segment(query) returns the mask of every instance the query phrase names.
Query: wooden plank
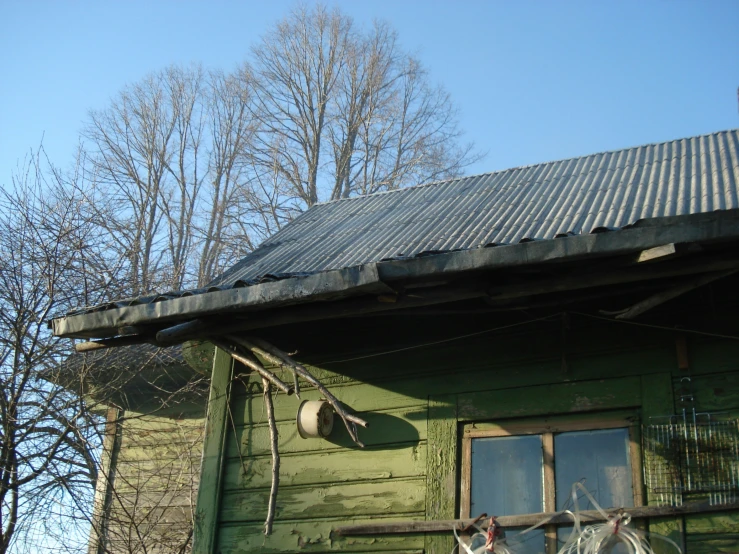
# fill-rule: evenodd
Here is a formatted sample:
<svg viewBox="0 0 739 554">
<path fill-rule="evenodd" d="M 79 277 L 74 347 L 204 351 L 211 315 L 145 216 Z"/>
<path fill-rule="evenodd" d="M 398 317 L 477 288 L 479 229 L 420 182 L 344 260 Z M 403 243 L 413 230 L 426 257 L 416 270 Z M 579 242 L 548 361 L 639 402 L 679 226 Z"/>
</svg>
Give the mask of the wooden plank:
<svg viewBox="0 0 739 554">
<path fill-rule="evenodd" d="M 690 535 L 686 538 L 687 554 L 736 554 L 739 550 L 739 534 L 733 534 L 725 535 L 717 534 L 703 534 L 699 535 Z"/>
<path fill-rule="evenodd" d="M 166 491 L 151 491 L 145 488 L 135 491 L 129 491 L 116 495 L 114 502 L 116 505 L 125 509 L 145 509 L 155 507 L 170 507 L 174 508 L 191 507 L 195 504 L 195 491 L 190 489 L 183 491 L 174 489 Z"/>
<path fill-rule="evenodd" d="M 428 394 L 444 394 L 472 390 L 487 380 L 490 371 L 503 370 L 505 379 L 495 383 L 495 388 L 554 382 L 573 378 L 561 374 L 561 360 L 552 356 L 552 352 L 559 352 L 559 322 L 540 322 L 522 327 L 527 332 L 499 332 L 345 363 L 316 368 L 311 366 L 311 371 L 325 383 L 330 385 L 361 380 L 377 385 L 392 382 L 391 386 L 380 386 L 385 390 L 402 393 L 411 398 L 426 398 Z M 577 378 L 596 378 L 670 370 L 674 364 L 674 346 L 672 333 L 582 318 L 573 318 L 573 331 L 568 338 L 568 363 L 571 357 L 579 362 Z M 477 315 L 477 327 L 457 318 L 451 322 L 434 319 L 432 323 L 411 326 L 383 319 L 383 325 L 391 327 L 385 336 L 398 336 L 390 344 L 390 348 L 420 344 L 493 326 L 489 320 Z M 357 344 L 353 350 L 344 353 L 346 358 L 378 351 Z M 333 352 L 330 357 L 313 354 L 311 361 L 321 366 L 321 360 L 342 358 Z M 536 348 L 532 348 L 530 331 L 537 332 Z M 492 339 L 504 347 L 488 348 Z M 425 390 L 418 390 L 419 378 L 423 378 Z M 604 331 L 608 337 L 607 341 L 602 340 Z M 292 348 L 292 341 L 284 347 Z"/>
<path fill-rule="evenodd" d="M 500 390 L 480 391 L 459 395 L 459 421 L 467 421 L 523 417 L 616 409 L 639 406 L 642 402 L 639 391 L 640 381 L 635 376 L 624 378 L 608 379 Z"/>
<path fill-rule="evenodd" d="M 186 420 L 174 420 L 167 418 L 137 418 L 130 420 L 123 420 L 122 425 L 122 459 L 128 459 L 130 451 L 144 449 L 150 458 L 167 457 L 173 453 L 180 456 L 189 452 L 199 456 L 202 449 L 205 418 Z"/>
<path fill-rule="evenodd" d="M 640 507 L 645 505 L 645 495 L 643 479 L 643 459 L 641 451 L 641 427 L 634 425 L 628 428 L 629 436 L 629 455 L 631 467 L 633 498 L 633 503 L 635 507 Z"/>
<path fill-rule="evenodd" d="M 642 263 L 661 258 L 674 255 L 676 252 L 675 244 L 671 243 L 655 247 L 641 251 L 637 259 L 637 263 Z"/>
<path fill-rule="evenodd" d="M 544 486 L 544 509 L 548 512 L 552 512 L 556 510 L 555 493 L 555 481 L 554 436 L 552 432 L 547 432 L 542 435 L 543 468 Z M 546 525 L 545 529 L 546 552 L 554 554 L 557 549 L 557 531 L 556 526 L 550 525 Z"/>
<path fill-rule="evenodd" d="M 427 462 L 426 477 L 427 481 L 426 492 L 426 520 L 454 518 L 456 514 L 457 480 L 457 400 L 456 395 L 429 397 L 428 408 Z M 454 538 L 450 536 L 437 536 L 427 535 L 425 542 L 425 553 L 430 554 L 449 554 L 454 546 Z"/>
<path fill-rule="evenodd" d="M 130 523 L 132 527 L 141 527 L 142 525 L 157 524 L 177 524 L 190 526 L 192 522 L 192 506 L 135 506 L 133 510 L 131 506 L 120 506 L 114 506 L 111 510 L 111 523 L 118 521 L 125 526 Z"/>
<path fill-rule="evenodd" d="M 206 422 L 204 448 L 201 469 L 201 479 L 198 493 L 192 554 L 211 554 L 216 551 L 217 524 L 220 501 L 224 446 L 228 422 L 228 412 L 229 392 L 233 368 L 232 357 L 226 352 L 216 348 L 214 359 Z"/>
<path fill-rule="evenodd" d="M 140 422 L 144 425 L 150 425 L 154 429 L 161 427 L 159 426 L 170 424 L 183 427 L 197 427 L 199 422 L 205 418 L 207 407 L 204 403 L 200 405 L 182 404 L 178 404 L 176 411 L 174 406 L 170 407 L 169 412 L 164 412 L 158 411 L 151 413 L 147 412 L 145 413 L 130 411 L 126 411 L 125 416 L 122 421 L 124 425 Z M 174 415 L 168 413 L 172 411 Z"/>
<path fill-rule="evenodd" d="M 631 320 L 652 309 L 673 299 L 683 295 L 695 289 L 706 285 L 716 280 L 722 279 L 736 273 L 736 269 L 712 273 L 708 273 L 701 276 L 689 279 L 678 285 L 654 294 L 631 306 L 626 311 L 615 316 L 615 319 L 622 320 Z M 679 365 L 680 369 L 688 369 L 680 365 Z"/>
<path fill-rule="evenodd" d="M 737 368 L 736 361 L 739 357 L 739 341 L 705 337 L 690 337 L 690 372 L 694 379 L 699 374 L 709 374 L 732 373 L 736 376 Z M 716 328 L 726 329 L 730 335 L 739 336 L 739 331 L 736 327 L 736 317 L 734 320 Z M 712 326 L 718 324 L 711 322 Z"/>
<path fill-rule="evenodd" d="M 369 384 L 351 383 L 338 386 L 329 387 L 330 391 L 344 404 L 357 412 L 362 412 L 380 409 L 385 410 L 411 407 L 426 406 L 427 401 L 426 397 L 416 398 L 403 391 L 396 391 L 388 388 Z M 232 411 L 236 422 L 264 422 L 265 418 L 261 393 L 246 395 L 242 384 L 236 383 L 234 387 L 234 394 L 232 404 Z M 301 386 L 301 398 L 279 394 L 275 398 L 274 404 L 276 421 L 295 421 L 296 414 L 302 400 L 317 400 L 322 398 L 320 392 L 307 386 Z M 414 380 L 416 384 L 415 392 L 418 392 L 418 382 Z M 288 375 L 284 379 L 293 381 Z"/>
<path fill-rule="evenodd" d="M 147 459 L 119 460 L 117 466 L 121 474 L 125 473 L 127 480 L 132 475 L 136 474 L 147 475 L 155 475 L 161 473 L 176 473 L 183 478 L 199 475 L 201 454 L 199 455 L 176 457 L 178 458 L 157 458 L 151 457 Z"/>
<path fill-rule="evenodd" d="M 470 391 L 478 391 L 492 389 L 506 391 L 527 387 L 553 385 L 568 382 L 610 379 L 614 376 L 639 378 L 642 374 L 670 371 L 674 366 L 674 344 L 669 336 L 662 347 L 623 351 L 614 350 L 600 351 L 574 357 L 568 350 L 568 373 L 562 371 L 561 358 L 536 359 L 537 350 L 528 347 L 529 360 L 503 364 L 483 359 L 490 353 L 481 353 L 480 359 L 466 365 L 467 360 L 458 358 L 458 363 L 467 369 L 463 372 L 453 369 L 445 373 L 411 377 L 406 381 L 384 385 L 397 391 L 399 387 L 414 387 L 419 390 L 419 382 L 423 381 L 423 389 L 428 395 L 457 393 L 466 394 Z M 574 339 L 570 339 L 568 346 L 572 343 Z"/>
<path fill-rule="evenodd" d="M 372 342 L 364 341 L 364 347 L 358 340 L 344 345 L 343 355 L 330 350 L 326 340 L 311 334 L 309 338 L 319 340 L 315 347 L 306 339 L 283 339 L 284 349 L 299 349 L 297 358 L 320 365 L 325 361 L 330 361 L 325 367 L 310 370 L 328 384 L 344 383 L 361 380 L 375 384 L 389 382 L 398 383 L 386 388 L 414 397 L 413 382 L 401 382 L 399 377 L 428 379 L 428 390 L 419 391 L 417 385 L 414 393 L 441 394 L 470 390 L 484 382 L 490 371 L 503 370 L 504 382 L 495 386 L 518 386 L 527 384 L 526 378 L 535 370 L 531 384 L 560 381 L 568 377 L 558 372 L 559 358 L 550 368 L 539 370 L 543 361 L 555 362 L 551 354 L 560 352 L 558 345 L 558 323 L 542 322 L 521 327 L 527 332 L 501 332 L 340 364 L 331 364 L 330 360 L 345 358 L 447 338 L 494 325 L 489 315 L 475 315 L 465 318 L 479 322 L 475 328 L 463 325 L 464 319 L 435 318 L 410 326 L 394 318 L 381 320 L 383 328 L 389 328 L 383 336 L 392 338 L 381 346 L 368 347 Z M 575 378 L 602 378 L 615 375 L 638 375 L 673 370 L 675 362 L 674 332 L 573 316 L 571 322 L 573 329 L 568 338 L 568 365 L 573 359 L 578 372 Z M 693 373 L 708 370 L 709 366 L 703 364 L 691 368 Z M 536 347 L 532 349 L 531 332 L 537 333 Z M 511 368 L 516 374 L 509 383 Z M 721 361 L 714 354 L 711 363 Z M 497 348 L 487 347 L 494 340 Z M 722 362 L 726 368 L 731 357 Z M 446 374 L 446 382 L 437 379 Z M 473 376 L 472 371 L 485 371 Z M 457 370 L 461 367 L 466 369 L 462 374 Z"/>
<path fill-rule="evenodd" d="M 368 421 L 370 427 L 359 429 L 360 439 L 368 446 L 389 445 L 401 443 L 417 442 L 426 438 L 426 406 L 418 408 L 404 408 L 396 410 L 361 413 L 359 415 Z M 299 436 L 295 421 L 282 422 L 277 424 L 279 436 L 279 449 L 281 454 L 301 452 L 337 451 L 343 448 L 358 450 L 340 420 L 335 422 L 331 435 L 325 439 L 304 439 Z M 269 432 L 265 423 L 251 426 L 237 426 L 236 433 L 241 449 L 241 455 L 245 457 L 265 455 L 270 452 Z M 233 431 L 229 431 L 228 441 L 226 448 L 228 458 L 238 458 L 239 454 L 236 447 Z"/>
<path fill-rule="evenodd" d="M 190 470 L 190 468 L 185 468 L 184 472 L 178 473 L 175 470 L 170 473 L 130 473 L 116 483 L 116 495 L 121 496 L 136 494 L 140 492 L 153 493 L 161 494 L 169 490 L 177 491 L 183 495 L 190 495 L 195 496 L 197 492 L 199 478 L 199 474 Z"/>
<path fill-rule="evenodd" d="M 355 517 L 387 515 L 398 515 L 422 512 L 425 508 L 425 493 L 426 483 L 424 477 L 411 479 L 388 479 L 331 485 L 325 485 L 320 488 L 310 486 L 288 487 L 281 486 L 277 497 L 276 516 L 275 521 L 340 517 L 350 514 Z M 269 495 L 269 489 L 242 491 L 229 491 L 223 493 L 220 515 L 221 524 L 237 522 L 263 522 L 266 516 L 266 508 Z"/>
<path fill-rule="evenodd" d="M 687 516 L 685 519 L 685 529 L 687 534 L 707 534 L 711 533 L 734 534 L 739 535 L 739 512 L 720 512 L 718 513 L 711 513 Z"/>
<path fill-rule="evenodd" d="M 609 429 L 638 426 L 639 418 L 637 409 L 631 409 L 588 414 L 582 414 L 533 418 L 502 423 L 485 421 L 465 425 L 463 432 L 465 438 L 491 437 L 517 435 L 524 435 L 578 431 L 589 429 Z"/>
<path fill-rule="evenodd" d="M 392 534 L 416 533 L 420 532 L 431 533 L 448 533 L 454 528 L 461 530 L 473 523 L 474 519 L 467 518 L 459 520 L 425 520 L 390 522 L 378 522 L 359 524 L 336 528 L 335 533 L 346 536 L 357 535 Z M 622 510 L 630 514 L 633 519 L 660 517 L 697 513 L 707 513 L 716 511 L 739 510 L 739 503 L 720 505 L 712 505 L 707 502 L 694 502 L 675 507 L 671 506 L 663 506 L 616 508 L 603 510 L 609 515 L 617 514 Z M 503 527 L 515 527 L 530 526 L 539 523 L 543 525 L 572 523 L 573 519 L 572 515 L 561 512 L 545 512 L 528 514 L 505 516 L 497 516 L 497 522 Z M 596 510 L 580 511 L 581 522 L 586 523 L 604 521 L 602 514 Z M 476 524 L 483 529 L 487 529 L 487 521 Z"/>
<path fill-rule="evenodd" d="M 591 379 L 667 371 L 674 367 L 674 340 L 670 332 L 590 320 L 580 318 L 568 339 L 568 362 L 571 374 L 562 374 L 559 356 L 553 357 L 551 352 L 559 352 L 558 339 L 557 328 L 540 328 L 541 335 L 537 337 L 536 348 L 532 348 L 530 336 L 520 336 L 509 333 L 495 334 L 372 358 L 329 367 L 343 370 L 347 375 L 341 376 L 327 370 L 328 383 L 351 383 L 355 379 L 364 379 L 380 389 L 401 394 L 414 399 L 425 398 L 430 394 L 444 394 L 474 390 L 485 383 L 495 381 L 489 388 L 502 388 L 553 383 L 568 380 Z M 504 348 L 489 349 L 491 338 Z M 416 343 L 429 342 L 429 337 L 417 337 Z M 442 338 L 449 337 L 452 332 L 446 326 Z M 258 416 L 262 412 L 257 402 L 254 413 Z M 399 346 L 413 343 L 412 339 L 406 339 Z M 608 334 L 608 342 L 602 339 L 604 331 Z M 243 385 L 237 385 L 236 390 L 243 390 Z M 319 370 L 311 369 L 318 376 Z M 343 400 L 340 392 L 335 393 Z"/>
<path fill-rule="evenodd" d="M 460 497 L 460 518 L 468 518 L 470 515 L 471 489 L 471 469 L 472 443 L 471 437 L 463 436 L 461 442 L 461 456 Z"/>
<path fill-rule="evenodd" d="M 196 420 L 190 420 L 187 425 L 181 425 L 175 421 L 166 419 L 156 422 L 140 420 L 128 421 L 123 421 L 123 427 L 126 431 L 124 440 L 133 441 L 150 437 L 156 439 L 165 436 L 173 440 L 180 442 L 194 441 L 202 438 L 204 418 Z"/>
<path fill-rule="evenodd" d="M 690 385 L 695 401 L 696 411 L 722 411 L 739 410 L 739 372 L 697 376 L 691 377 Z M 686 382 L 681 382 L 678 375 L 673 382 L 674 395 L 677 395 Z"/>
<path fill-rule="evenodd" d="M 186 455 L 188 451 L 198 460 L 197 465 L 200 465 L 200 455 L 201 449 L 196 449 L 195 445 L 189 444 L 186 445 L 181 443 L 165 444 L 163 438 L 158 446 L 148 445 L 144 448 L 129 448 L 120 454 L 120 461 L 129 464 L 133 464 L 140 463 L 151 460 L 162 461 L 182 459 Z"/>
<path fill-rule="evenodd" d="M 280 476 L 280 486 L 286 486 L 333 483 L 362 480 L 398 478 L 424 476 L 426 469 L 426 444 L 413 442 L 394 449 L 387 449 L 383 446 L 354 450 L 344 450 L 329 452 L 318 452 L 307 455 L 300 453 L 293 455 L 281 455 Z M 268 487 L 271 481 L 271 457 L 252 458 L 244 458 L 244 463 L 238 458 L 228 460 L 224 473 L 223 490 L 248 489 Z"/>
<path fill-rule="evenodd" d="M 186 547 L 191 541 L 189 526 L 179 524 L 141 525 L 139 529 L 123 526 L 118 527 L 111 539 L 106 554 L 124 554 L 136 552 L 145 552 L 149 554 L 165 554 L 185 552 L 189 551 Z"/>
<path fill-rule="evenodd" d="M 641 378 L 642 409 L 643 424 L 649 424 L 649 417 L 658 417 L 670 415 L 675 413 L 673 394 L 672 381 L 670 373 L 646 375 Z M 683 520 L 679 517 L 667 517 L 657 520 L 649 520 L 649 531 L 668 537 L 684 549 Z M 653 548 L 656 554 L 672 554 L 673 548 L 663 541 L 653 541 Z M 653 498 L 647 489 L 646 493 L 648 505 L 653 505 L 657 503 L 657 499 Z"/>
<path fill-rule="evenodd" d="M 423 534 L 380 537 L 340 537 L 333 532 L 333 528 L 361 522 L 358 518 L 331 521 L 319 520 L 308 520 L 284 522 L 275 522 L 272 535 L 266 538 L 262 533 L 264 526 L 260 524 L 225 525 L 219 530 L 218 549 L 219 554 L 242 554 L 246 552 L 259 552 L 264 554 L 305 552 L 318 553 L 341 551 L 346 552 L 422 551 L 424 547 L 424 538 Z M 396 520 L 387 518 L 388 522 Z"/>
</svg>

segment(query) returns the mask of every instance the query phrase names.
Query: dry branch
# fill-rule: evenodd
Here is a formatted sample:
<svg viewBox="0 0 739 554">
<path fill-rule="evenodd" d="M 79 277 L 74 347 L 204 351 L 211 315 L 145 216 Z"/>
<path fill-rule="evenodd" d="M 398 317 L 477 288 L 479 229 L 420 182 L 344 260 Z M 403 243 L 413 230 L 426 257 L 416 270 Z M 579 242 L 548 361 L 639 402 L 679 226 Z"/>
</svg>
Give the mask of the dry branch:
<svg viewBox="0 0 739 554">
<path fill-rule="evenodd" d="M 275 421 L 274 408 L 271 396 L 271 384 L 264 378 L 262 378 L 264 400 L 269 424 L 271 453 L 272 457 L 272 477 L 267 516 L 265 523 L 265 535 L 269 536 L 272 531 L 272 526 L 275 515 L 275 509 L 277 492 L 279 484 L 279 478 L 280 458 L 278 448 L 278 432 Z"/>
<path fill-rule="evenodd" d="M 273 384 L 279 389 L 289 395 L 293 393 L 294 389 L 285 383 L 275 375 L 267 370 L 255 356 L 249 352 L 243 353 L 239 353 L 235 352 L 231 344 L 215 339 L 208 339 L 219 348 L 229 353 L 233 359 L 243 364 L 258 373 L 264 379 Z"/>
<path fill-rule="evenodd" d="M 368 423 L 364 420 L 346 411 L 340 401 L 317 379 L 303 366 L 295 361 L 286 353 L 263 340 L 255 337 L 242 338 L 228 335 L 228 339 L 249 349 L 254 353 L 279 366 L 285 367 L 304 379 L 321 392 L 343 421 L 353 441 L 360 447 L 364 447 L 357 434 L 356 424 L 367 427 Z"/>
</svg>

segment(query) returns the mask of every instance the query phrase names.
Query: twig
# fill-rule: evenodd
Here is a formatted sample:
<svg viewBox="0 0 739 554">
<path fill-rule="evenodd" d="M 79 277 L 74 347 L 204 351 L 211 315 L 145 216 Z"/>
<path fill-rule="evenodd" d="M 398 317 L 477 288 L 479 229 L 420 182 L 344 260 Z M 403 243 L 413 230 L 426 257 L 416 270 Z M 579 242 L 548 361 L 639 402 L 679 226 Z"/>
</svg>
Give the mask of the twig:
<svg viewBox="0 0 739 554">
<path fill-rule="evenodd" d="M 242 455 L 242 451 L 241 446 L 236 430 L 236 426 L 234 418 L 232 412 L 230 402 L 226 404 L 229 417 L 231 422 L 234 438 L 234 443 L 237 447 L 237 451 L 239 455 L 240 464 L 244 475 L 247 475 L 248 471 Z"/>
<path fill-rule="evenodd" d="M 279 483 L 279 476 L 280 460 L 278 448 L 278 432 L 275 420 L 274 409 L 271 394 L 271 386 L 269 381 L 263 377 L 262 380 L 264 391 L 263 395 L 266 408 L 269 426 L 272 458 L 272 479 L 268 507 L 267 517 L 265 523 L 264 532 L 267 537 L 272 533 L 272 527 L 275 515 L 275 510 L 276 500 Z"/>
<path fill-rule="evenodd" d="M 300 391 L 299 378 L 297 374 L 293 372 L 294 387 L 294 391 L 297 398 L 300 399 Z"/>
<path fill-rule="evenodd" d="M 291 359 L 289 355 L 265 341 L 254 337 L 242 338 L 234 336 L 227 336 L 229 340 L 245 347 L 274 364 L 286 367 L 307 381 L 322 393 L 343 421 L 353 441 L 360 447 L 366 446 L 359 439 L 357 434 L 356 425 L 360 425 L 366 428 L 369 423 L 355 415 L 348 413 L 338 399 L 330 393 L 326 387 L 308 371 L 305 367 Z"/>
<path fill-rule="evenodd" d="M 285 383 L 275 375 L 267 370 L 255 356 L 249 352 L 243 353 L 235 352 L 231 344 L 212 338 L 207 339 L 218 347 L 229 353 L 232 358 L 260 374 L 262 378 L 266 379 L 288 395 L 293 393 L 294 389 Z"/>
</svg>

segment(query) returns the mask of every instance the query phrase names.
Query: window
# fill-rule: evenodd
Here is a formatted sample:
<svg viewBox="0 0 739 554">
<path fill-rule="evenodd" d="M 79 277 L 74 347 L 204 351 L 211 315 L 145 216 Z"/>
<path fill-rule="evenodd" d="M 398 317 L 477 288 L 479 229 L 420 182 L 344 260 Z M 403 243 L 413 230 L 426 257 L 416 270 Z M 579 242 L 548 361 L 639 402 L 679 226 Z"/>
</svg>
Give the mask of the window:
<svg viewBox="0 0 739 554">
<path fill-rule="evenodd" d="M 602 508 L 638 506 L 642 504 L 641 465 L 638 446 L 638 429 L 629 414 L 620 414 L 609 417 L 578 421 L 571 418 L 495 423 L 476 423 L 465 426 L 462 442 L 463 471 L 462 476 L 461 517 L 475 517 L 483 512 L 497 516 L 558 511 L 572 507 L 571 488 L 573 483 L 582 481 Z M 524 554 L 555 554 L 568 537 L 571 527 L 550 525 L 527 534 L 517 546 L 517 552 Z M 580 510 L 594 509 L 585 498 L 579 498 Z M 521 529 L 506 529 L 507 537 L 515 536 Z M 613 554 L 622 552 L 615 548 Z"/>
</svg>

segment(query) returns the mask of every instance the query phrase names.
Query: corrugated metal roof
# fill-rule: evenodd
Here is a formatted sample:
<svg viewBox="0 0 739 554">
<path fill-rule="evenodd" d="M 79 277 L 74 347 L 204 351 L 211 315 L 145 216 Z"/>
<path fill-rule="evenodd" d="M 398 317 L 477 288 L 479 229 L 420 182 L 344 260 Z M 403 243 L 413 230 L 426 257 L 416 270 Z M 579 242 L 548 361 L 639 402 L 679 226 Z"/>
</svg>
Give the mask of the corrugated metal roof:
<svg viewBox="0 0 739 554">
<path fill-rule="evenodd" d="M 129 299 L 69 312 L 73 315 L 151 303 L 159 301 L 377 262 L 573 235 L 620 229 L 643 219 L 685 215 L 739 208 L 739 129 L 700 136 L 426 184 L 408 188 L 314 205 L 205 288 Z"/>
<path fill-rule="evenodd" d="M 280 276 L 298 273 L 311 273 L 381 261 L 441 252 L 460 250 L 623 228 L 641 219 L 683 215 L 739 208 L 739 131 L 732 130 L 712 134 L 444 181 L 372 195 L 341 200 L 315 205 L 277 233 L 214 282 L 214 286 L 249 284 L 267 275 Z"/>
</svg>

